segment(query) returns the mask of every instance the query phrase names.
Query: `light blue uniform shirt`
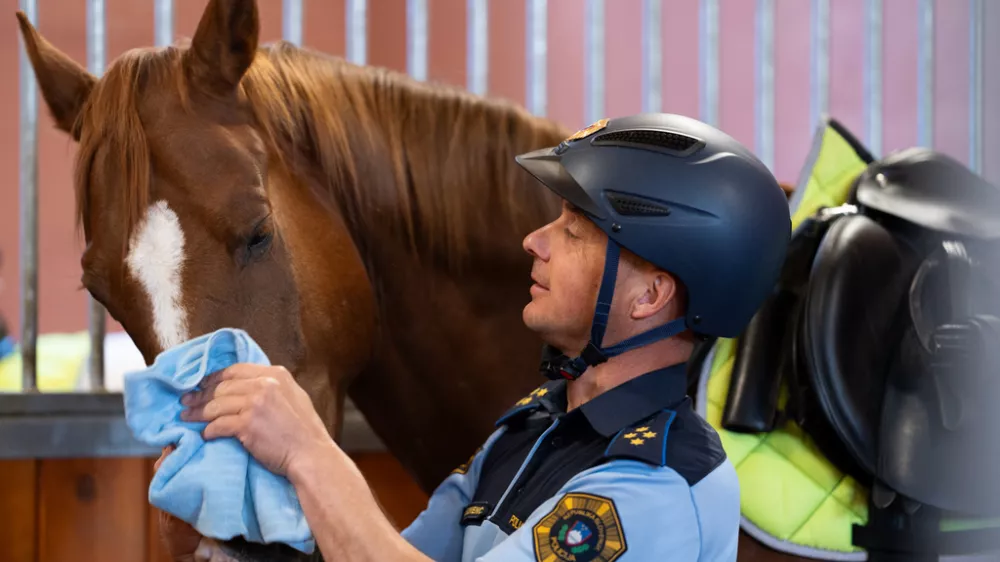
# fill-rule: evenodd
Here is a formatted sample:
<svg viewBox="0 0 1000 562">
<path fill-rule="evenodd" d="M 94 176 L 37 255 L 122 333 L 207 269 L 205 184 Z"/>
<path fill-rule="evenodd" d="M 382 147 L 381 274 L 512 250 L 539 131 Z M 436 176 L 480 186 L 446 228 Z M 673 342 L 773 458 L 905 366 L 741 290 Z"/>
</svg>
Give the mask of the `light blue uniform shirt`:
<svg viewBox="0 0 1000 562">
<path fill-rule="evenodd" d="M 565 413 L 565 383 L 561 381 L 544 384 L 499 420 L 497 429 L 468 463 L 448 476 L 434 492 L 425 511 L 403 532 L 404 538 L 431 558 L 439 562 L 601 561 L 736 561 L 740 511 L 737 474 L 722 449 L 717 433 L 692 410 L 690 399 L 683 398 L 683 365 L 647 374 L 595 398 L 574 412 Z M 567 445 L 549 446 L 565 432 Z M 519 512 L 518 503 L 528 510 Z"/>
</svg>

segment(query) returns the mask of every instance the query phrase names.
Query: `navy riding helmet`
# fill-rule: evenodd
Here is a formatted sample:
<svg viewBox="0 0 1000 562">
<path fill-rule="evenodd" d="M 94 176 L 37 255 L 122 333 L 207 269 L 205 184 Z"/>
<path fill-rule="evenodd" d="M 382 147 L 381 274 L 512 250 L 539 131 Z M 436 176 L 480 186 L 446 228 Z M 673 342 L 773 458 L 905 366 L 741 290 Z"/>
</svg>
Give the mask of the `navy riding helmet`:
<svg viewBox="0 0 1000 562">
<path fill-rule="evenodd" d="M 776 284 L 791 234 L 790 212 L 785 194 L 768 168 L 739 142 L 712 126 L 684 116 L 669 114 L 643 114 L 601 121 L 574 134 L 559 145 L 516 156 L 517 163 L 543 184 L 582 211 L 609 236 L 605 266 L 588 347 L 573 361 L 562 355 L 542 367 L 547 377 L 576 379 L 588 368 L 626 351 L 689 330 L 702 337 L 734 337 L 740 334 Z M 604 349 L 602 342 L 614 289 L 621 246 L 678 278 L 687 290 L 686 316 Z"/>
</svg>

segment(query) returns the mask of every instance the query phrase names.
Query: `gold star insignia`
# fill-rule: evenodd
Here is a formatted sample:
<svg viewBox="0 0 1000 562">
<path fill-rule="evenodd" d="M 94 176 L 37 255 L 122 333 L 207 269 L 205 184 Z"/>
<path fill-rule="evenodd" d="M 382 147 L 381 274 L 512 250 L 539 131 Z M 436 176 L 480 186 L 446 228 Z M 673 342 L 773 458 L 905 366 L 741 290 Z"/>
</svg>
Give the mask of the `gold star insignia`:
<svg viewBox="0 0 1000 562">
<path fill-rule="evenodd" d="M 529 397 L 527 397 L 520 399 L 516 404 L 516 405 L 521 406 L 525 405 L 531 402 L 533 398 Z"/>
<path fill-rule="evenodd" d="M 654 432 L 646 432 L 642 435 L 646 438 L 652 438 L 656 437 L 656 433 Z"/>
<path fill-rule="evenodd" d="M 629 442 L 633 445 L 642 445 L 644 442 L 644 440 L 642 439 L 633 439 Z"/>
<path fill-rule="evenodd" d="M 649 430 L 649 427 L 638 427 L 640 428 L 636 428 L 635 431 L 640 432 L 645 432 Z"/>
<path fill-rule="evenodd" d="M 541 389 L 537 389 L 536 392 L 537 393 L 536 396 L 541 397 L 547 394 L 548 390 L 543 388 Z"/>
<path fill-rule="evenodd" d="M 637 434 L 633 432 L 631 433 L 625 434 L 624 437 L 630 439 L 637 437 Z"/>
</svg>

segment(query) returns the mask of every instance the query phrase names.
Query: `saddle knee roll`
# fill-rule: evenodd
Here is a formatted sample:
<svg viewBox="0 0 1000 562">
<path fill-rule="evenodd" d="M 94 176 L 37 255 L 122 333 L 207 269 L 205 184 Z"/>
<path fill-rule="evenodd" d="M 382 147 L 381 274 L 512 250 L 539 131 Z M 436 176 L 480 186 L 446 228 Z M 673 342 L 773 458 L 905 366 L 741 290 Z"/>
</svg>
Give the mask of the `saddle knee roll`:
<svg viewBox="0 0 1000 562">
<path fill-rule="evenodd" d="M 782 352 L 788 320 L 796 301 L 794 294 L 782 290 L 772 295 L 758 311 L 739 340 L 731 376 L 728 397 L 723 411 L 722 426 L 727 430 L 746 433 L 768 432 L 774 428 L 778 415 L 778 397 L 781 380 L 781 368 Z"/>
</svg>

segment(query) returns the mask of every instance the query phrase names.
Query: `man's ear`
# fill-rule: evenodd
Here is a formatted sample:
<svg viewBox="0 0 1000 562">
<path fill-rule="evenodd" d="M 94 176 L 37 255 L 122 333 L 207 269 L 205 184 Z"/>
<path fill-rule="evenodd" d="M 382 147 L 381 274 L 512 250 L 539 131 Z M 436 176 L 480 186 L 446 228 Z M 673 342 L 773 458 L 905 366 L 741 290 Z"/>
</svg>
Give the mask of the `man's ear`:
<svg viewBox="0 0 1000 562">
<path fill-rule="evenodd" d="M 673 302 L 677 294 L 677 282 L 672 276 L 662 271 L 654 270 L 643 275 L 642 293 L 633 305 L 631 315 L 633 319 L 642 320 L 656 315 Z"/>
</svg>

